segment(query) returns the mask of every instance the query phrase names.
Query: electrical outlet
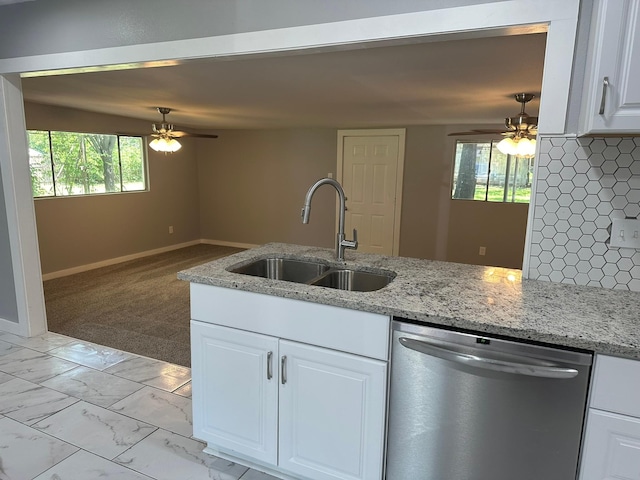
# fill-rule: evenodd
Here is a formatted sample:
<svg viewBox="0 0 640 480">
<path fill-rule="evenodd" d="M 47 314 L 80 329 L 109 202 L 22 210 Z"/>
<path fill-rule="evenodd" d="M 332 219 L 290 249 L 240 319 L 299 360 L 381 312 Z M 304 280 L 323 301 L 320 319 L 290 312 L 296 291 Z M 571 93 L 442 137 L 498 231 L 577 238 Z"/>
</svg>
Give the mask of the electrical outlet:
<svg viewBox="0 0 640 480">
<path fill-rule="evenodd" d="M 613 219 L 611 233 L 610 246 L 614 247 L 640 249 L 640 220 L 634 219 Z"/>
<path fill-rule="evenodd" d="M 486 253 L 486 247 L 482 246 L 480 247 L 479 248 L 479 254 L 480 256 L 484 256 Z"/>
<path fill-rule="evenodd" d="M 173 226 L 169 226 L 168 228 L 168 232 L 169 234 L 173 234 L 174 233 L 174 229 Z"/>
</svg>

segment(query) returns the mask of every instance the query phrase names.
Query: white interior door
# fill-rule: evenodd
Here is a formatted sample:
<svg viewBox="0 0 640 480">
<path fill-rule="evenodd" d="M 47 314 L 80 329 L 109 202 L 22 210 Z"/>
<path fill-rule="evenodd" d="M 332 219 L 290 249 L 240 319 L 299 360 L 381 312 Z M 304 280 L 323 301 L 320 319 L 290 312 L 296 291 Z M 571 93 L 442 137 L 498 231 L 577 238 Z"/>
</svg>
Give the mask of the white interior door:
<svg viewBox="0 0 640 480">
<path fill-rule="evenodd" d="M 345 226 L 347 237 L 351 237 L 350 232 L 355 228 L 358 232 L 358 251 L 388 255 L 398 255 L 399 243 L 400 209 L 401 205 L 404 150 L 404 130 L 339 131 L 339 177 L 347 197 L 347 208 Z"/>
</svg>

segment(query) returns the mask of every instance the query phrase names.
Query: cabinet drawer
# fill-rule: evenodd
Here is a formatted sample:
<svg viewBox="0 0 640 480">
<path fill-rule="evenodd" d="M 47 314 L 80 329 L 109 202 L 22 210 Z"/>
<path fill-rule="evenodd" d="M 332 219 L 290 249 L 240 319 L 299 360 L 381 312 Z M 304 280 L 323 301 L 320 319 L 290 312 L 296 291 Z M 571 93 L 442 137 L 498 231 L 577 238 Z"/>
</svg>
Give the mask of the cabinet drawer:
<svg viewBox="0 0 640 480">
<path fill-rule="evenodd" d="M 590 403 L 591 407 L 599 409 L 633 416 L 640 417 L 640 361 L 607 356 L 596 355 L 594 382 Z"/>
</svg>

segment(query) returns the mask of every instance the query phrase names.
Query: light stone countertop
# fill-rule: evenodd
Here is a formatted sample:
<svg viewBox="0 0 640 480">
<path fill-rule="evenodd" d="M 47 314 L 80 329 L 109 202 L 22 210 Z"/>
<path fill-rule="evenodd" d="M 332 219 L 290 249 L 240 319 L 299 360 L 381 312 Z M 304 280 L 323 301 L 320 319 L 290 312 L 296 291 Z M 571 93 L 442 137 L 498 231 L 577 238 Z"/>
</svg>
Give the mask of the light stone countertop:
<svg viewBox="0 0 640 480">
<path fill-rule="evenodd" d="M 272 243 L 179 272 L 178 278 L 192 282 L 224 287 L 406 318 L 438 325 L 594 351 L 598 353 L 640 359 L 640 293 L 521 279 L 521 271 L 495 267 L 487 267 L 401 257 L 392 257 L 346 251 L 346 266 L 364 269 L 393 271 L 398 275 L 387 287 L 373 292 L 352 292 L 257 277 L 228 272 L 227 268 L 254 259 L 277 255 L 282 257 L 314 259 L 337 266 L 334 249 Z"/>
</svg>

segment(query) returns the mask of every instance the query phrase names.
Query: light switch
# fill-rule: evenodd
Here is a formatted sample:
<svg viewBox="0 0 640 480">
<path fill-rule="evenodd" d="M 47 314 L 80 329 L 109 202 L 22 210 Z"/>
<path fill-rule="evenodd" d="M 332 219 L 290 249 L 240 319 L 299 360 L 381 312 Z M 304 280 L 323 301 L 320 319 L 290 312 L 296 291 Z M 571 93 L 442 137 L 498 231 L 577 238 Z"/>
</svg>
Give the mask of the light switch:
<svg viewBox="0 0 640 480">
<path fill-rule="evenodd" d="M 610 246 L 614 247 L 640 249 L 640 220 L 634 219 L 613 219 L 611 235 Z"/>
</svg>

